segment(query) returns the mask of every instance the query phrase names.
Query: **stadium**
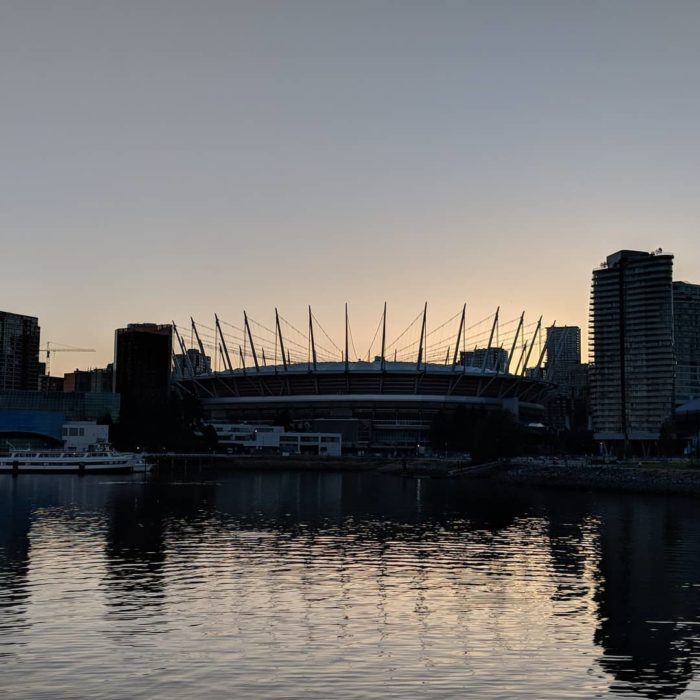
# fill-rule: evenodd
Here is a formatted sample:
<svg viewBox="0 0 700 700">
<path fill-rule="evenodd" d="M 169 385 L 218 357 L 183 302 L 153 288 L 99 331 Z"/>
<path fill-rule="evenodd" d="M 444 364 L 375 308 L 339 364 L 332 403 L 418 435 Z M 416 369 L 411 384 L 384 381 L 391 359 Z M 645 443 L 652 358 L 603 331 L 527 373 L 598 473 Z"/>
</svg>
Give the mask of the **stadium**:
<svg viewBox="0 0 700 700">
<path fill-rule="evenodd" d="M 431 427 L 435 418 L 464 410 L 476 417 L 493 410 L 508 410 L 523 424 L 542 424 L 545 399 L 553 387 L 541 370 L 546 350 L 542 343 L 542 322 L 525 324 L 525 315 L 503 324 L 499 320 L 499 311 L 467 328 L 465 308 L 432 331 L 427 330 L 427 306 L 393 342 L 387 342 L 386 304 L 370 347 L 363 359 L 350 360 L 357 356 L 346 307 L 344 349 L 337 345 L 323 329 L 309 307 L 307 332 L 301 332 L 275 310 L 274 329 L 259 323 L 244 314 L 242 327 L 229 324 L 216 317 L 212 328 L 189 319 L 190 346 L 185 342 L 184 324 L 173 324 L 175 341 L 181 352 L 173 357 L 173 384 L 178 393 L 199 399 L 205 422 L 290 425 L 296 430 L 342 433 L 344 451 L 413 452 L 429 445 Z"/>
</svg>

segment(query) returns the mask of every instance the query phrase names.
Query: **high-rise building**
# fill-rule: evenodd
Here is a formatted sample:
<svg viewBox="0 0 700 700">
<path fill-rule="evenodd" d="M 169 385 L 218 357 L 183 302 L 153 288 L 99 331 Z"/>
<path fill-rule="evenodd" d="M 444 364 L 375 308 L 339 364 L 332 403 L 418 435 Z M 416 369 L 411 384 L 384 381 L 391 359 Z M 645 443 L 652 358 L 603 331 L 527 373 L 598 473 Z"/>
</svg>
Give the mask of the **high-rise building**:
<svg viewBox="0 0 700 700">
<path fill-rule="evenodd" d="M 675 391 L 675 404 L 679 405 L 691 400 L 700 398 L 700 285 L 691 284 L 684 282 L 673 282 L 674 344 L 676 362 Z"/>
<path fill-rule="evenodd" d="M 115 333 L 114 390 L 121 395 L 122 409 L 133 403 L 150 403 L 168 400 L 172 354 L 172 327 L 168 324 L 161 325 L 146 323 L 128 325 L 126 329 L 117 329 Z"/>
<path fill-rule="evenodd" d="M 38 390 L 39 378 L 39 353 L 40 331 L 37 318 L 23 315 L 0 311 L 0 391 L 29 390 L 34 391 Z"/>
<path fill-rule="evenodd" d="M 609 256 L 600 268 L 593 271 L 589 327 L 590 357 L 592 362 L 591 383 L 591 400 L 594 437 L 602 441 L 658 440 L 662 424 L 672 415 L 674 378 L 672 256 L 659 250 L 652 253 L 623 250 Z"/>
<path fill-rule="evenodd" d="M 581 363 L 581 329 L 577 326 L 551 326 L 546 329 L 546 364 L 551 367 L 556 368 L 557 365 L 565 366 Z"/>
<path fill-rule="evenodd" d="M 588 366 L 581 363 L 581 329 L 577 326 L 552 326 L 547 328 L 546 343 L 546 362 L 542 373 L 544 378 L 556 385 L 556 392 L 547 401 L 547 421 L 550 427 L 557 429 L 581 430 L 586 428 L 587 420 L 588 386 Z"/>
<path fill-rule="evenodd" d="M 123 440 L 135 446 L 154 446 L 161 440 L 170 388 L 170 379 L 172 356 L 172 326 L 142 323 L 115 330 L 114 389 L 121 397 L 120 420 Z"/>
</svg>

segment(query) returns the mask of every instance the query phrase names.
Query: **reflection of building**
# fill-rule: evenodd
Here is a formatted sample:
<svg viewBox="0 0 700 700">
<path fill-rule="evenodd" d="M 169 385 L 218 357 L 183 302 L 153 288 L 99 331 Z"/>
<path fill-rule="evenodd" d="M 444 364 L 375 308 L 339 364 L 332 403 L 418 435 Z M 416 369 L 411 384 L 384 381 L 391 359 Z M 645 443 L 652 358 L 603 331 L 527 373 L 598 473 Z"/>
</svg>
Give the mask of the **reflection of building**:
<svg viewBox="0 0 700 700">
<path fill-rule="evenodd" d="M 2 581 L 0 597 L 0 610 L 2 610 L 2 633 L 5 643 L 14 636 L 18 637 L 32 625 L 26 612 L 33 595 L 32 586 L 28 585 L 31 549 L 29 531 L 35 522 L 39 488 L 34 484 L 29 485 L 26 479 L 15 479 L 10 489 L 10 482 L 14 477 L 3 474 L 0 478 L 0 574 Z"/>
<path fill-rule="evenodd" d="M 673 351 L 673 318 L 672 255 L 659 252 L 620 251 L 609 256 L 603 266 L 593 272 L 590 313 L 591 356 L 593 363 L 591 381 L 593 430 L 596 439 L 613 441 L 658 440 L 662 423 L 671 416 L 673 405 L 674 360 Z"/>
<path fill-rule="evenodd" d="M 38 389 L 39 376 L 39 349 L 40 331 L 37 318 L 0 311 L 0 391 L 29 390 L 34 391 Z"/>
<path fill-rule="evenodd" d="M 676 361 L 675 396 L 676 405 L 682 404 L 691 400 L 700 398 L 700 286 L 683 282 L 673 282 L 674 343 Z"/>
<path fill-rule="evenodd" d="M 685 621 L 697 621 L 700 610 L 700 538 L 697 526 L 697 509 L 694 501 L 655 499 L 630 500 L 609 498 L 603 501 L 599 548 L 600 568 L 595 598 L 599 608 L 598 625 L 594 640 L 605 651 L 599 661 L 602 668 L 614 677 L 616 689 L 627 697 L 674 698 L 682 695 L 697 673 L 700 645 L 696 629 Z"/>
</svg>

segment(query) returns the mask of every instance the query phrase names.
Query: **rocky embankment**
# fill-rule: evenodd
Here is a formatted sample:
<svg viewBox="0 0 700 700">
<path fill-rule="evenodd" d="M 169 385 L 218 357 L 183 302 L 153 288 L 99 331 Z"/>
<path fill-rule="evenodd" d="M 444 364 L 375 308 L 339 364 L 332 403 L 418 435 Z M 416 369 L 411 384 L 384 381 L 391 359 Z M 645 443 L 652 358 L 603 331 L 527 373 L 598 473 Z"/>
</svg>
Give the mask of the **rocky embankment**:
<svg viewBox="0 0 700 700">
<path fill-rule="evenodd" d="M 645 493 L 700 495 L 700 467 L 692 467 L 675 464 L 662 465 L 626 464 L 617 465 L 599 464 L 540 464 L 512 462 L 492 464 L 489 469 L 481 472 L 479 476 L 502 482 L 589 490 L 596 489 Z"/>
</svg>

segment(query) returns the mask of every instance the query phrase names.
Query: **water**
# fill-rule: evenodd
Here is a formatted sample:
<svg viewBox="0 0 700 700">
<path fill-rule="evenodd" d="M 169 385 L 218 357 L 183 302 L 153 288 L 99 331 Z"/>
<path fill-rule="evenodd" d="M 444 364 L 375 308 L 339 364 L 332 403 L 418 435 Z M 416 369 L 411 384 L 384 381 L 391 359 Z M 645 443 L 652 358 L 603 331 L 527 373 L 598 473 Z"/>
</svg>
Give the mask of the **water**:
<svg viewBox="0 0 700 700">
<path fill-rule="evenodd" d="M 0 698 L 58 698 L 487 698 L 700 697 L 700 684 L 695 680 L 700 658 L 700 522 L 696 500 L 687 499 L 486 487 L 466 481 L 418 480 L 370 474 L 306 473 L 202 473 L 174 478 L 40 476 L 0 477 Z"/>
</svg>

